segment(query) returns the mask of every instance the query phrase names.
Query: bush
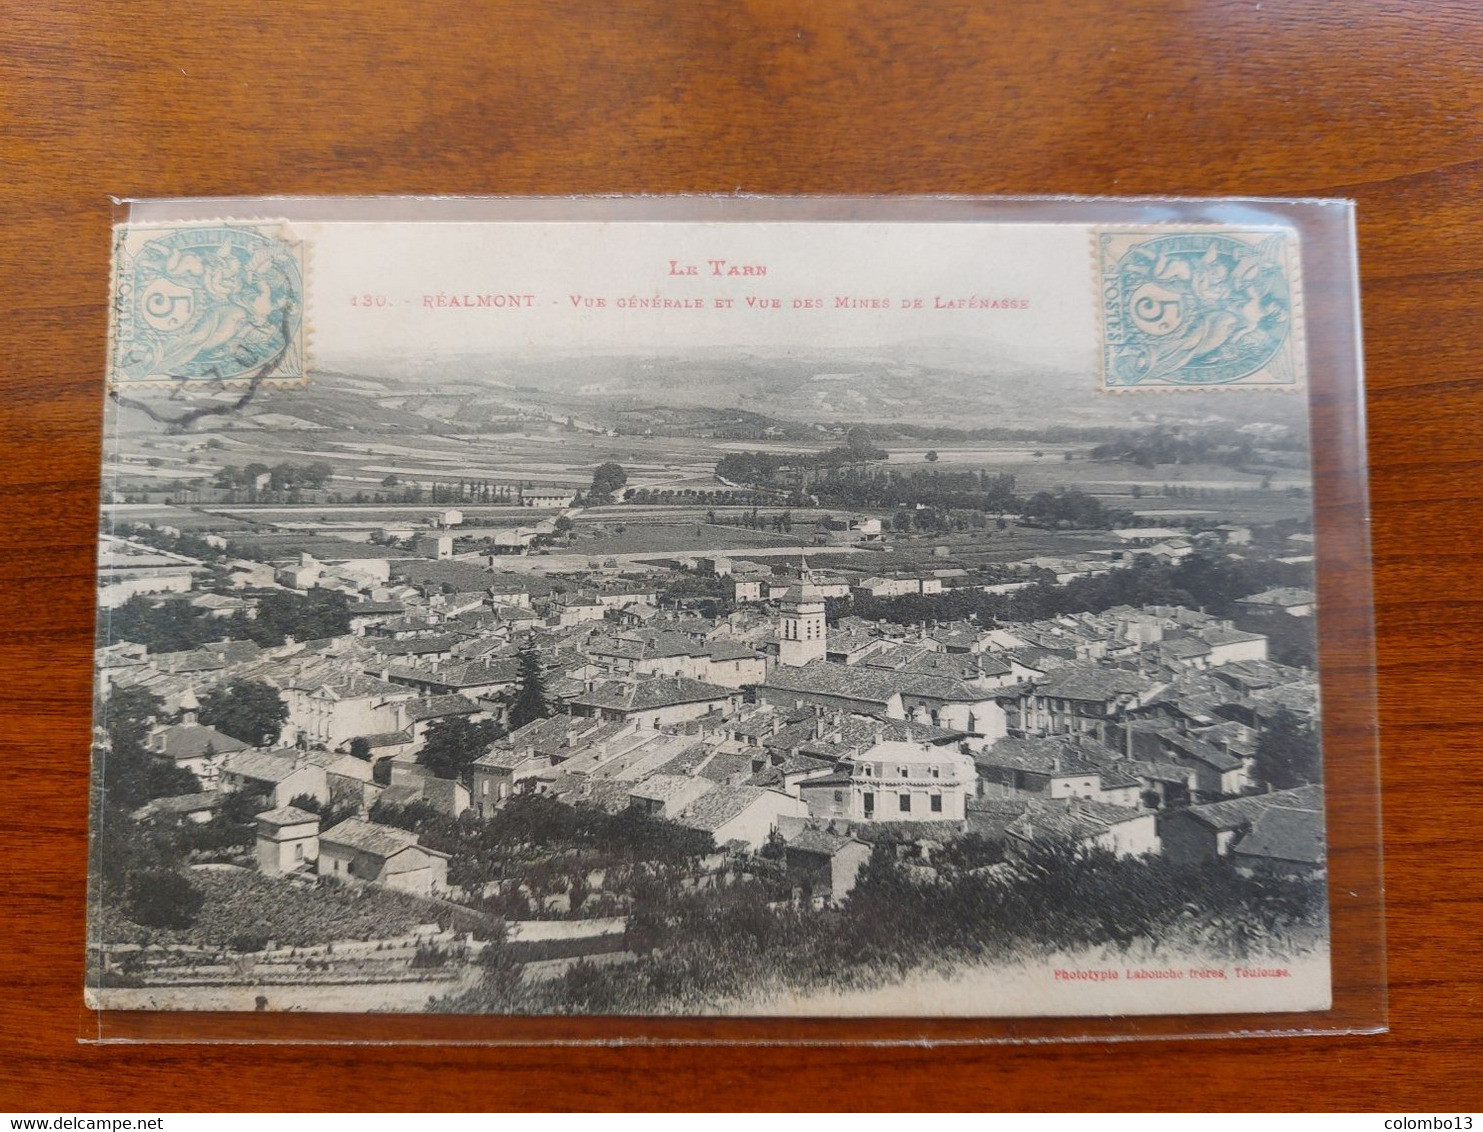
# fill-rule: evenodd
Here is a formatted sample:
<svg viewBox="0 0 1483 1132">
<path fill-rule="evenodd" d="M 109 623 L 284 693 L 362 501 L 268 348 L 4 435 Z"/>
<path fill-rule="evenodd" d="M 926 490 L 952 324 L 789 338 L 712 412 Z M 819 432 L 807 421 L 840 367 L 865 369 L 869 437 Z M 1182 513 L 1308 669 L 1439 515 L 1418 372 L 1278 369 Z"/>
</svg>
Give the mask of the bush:
<svg viewBox="0 0 1483 1132">
<path fill-rule="evenodd" d="M 429 969 L 440 968 L 446 965 L 450 958 L 450 951 L 438 946 L 429 944 L 418 944 L 410 964 L 411 969 Z"/>
<path fill-rule="evenodd" d="M 228 946 L 234 951 L 245 953 L 253 953 L 266 951 L 269 941 L 266 932 L 249 930 L 235 933 L 229 941 Z"/>
<path fill-rule="evenodd" d="M 184 876 L 169 870 L 152 870 L 134 874 L 129 883 L 126 913 L 135 923 L 149 927 L 185 929 L 193 923 L 204 902 L 204 894 Z"/>
</svg>

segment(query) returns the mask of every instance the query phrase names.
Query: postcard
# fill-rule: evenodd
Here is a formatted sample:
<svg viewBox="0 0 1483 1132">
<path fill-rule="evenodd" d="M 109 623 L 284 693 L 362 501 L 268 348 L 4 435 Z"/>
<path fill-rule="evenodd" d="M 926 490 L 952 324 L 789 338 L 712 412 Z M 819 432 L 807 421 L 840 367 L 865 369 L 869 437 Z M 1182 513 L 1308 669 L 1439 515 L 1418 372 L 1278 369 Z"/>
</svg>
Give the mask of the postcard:
<svg viewBox="0 0 1483 1132">
<path fill-rule="evenodd" d="M 87 1000 L 108 1009 L 642 1015 L 1013 1017 L 1322 1011 L 1331 995 L 1302 252 L 1298 231 L 1279 223 L 947 221 L 893 217 L 641 219 L 546 212 L 503 219 L 356 217 L 262 201 L 260 212 L 134 217 L 115 229 L 100 531 Z"/>
</svg>

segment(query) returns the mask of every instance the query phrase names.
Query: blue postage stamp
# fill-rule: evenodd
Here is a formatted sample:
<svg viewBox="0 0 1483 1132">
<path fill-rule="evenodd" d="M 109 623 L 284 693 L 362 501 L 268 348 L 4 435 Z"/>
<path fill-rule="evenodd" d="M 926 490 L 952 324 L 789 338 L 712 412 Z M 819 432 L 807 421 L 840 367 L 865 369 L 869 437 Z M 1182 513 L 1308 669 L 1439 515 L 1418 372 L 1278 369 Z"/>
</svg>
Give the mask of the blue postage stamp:
<svg viewBox="0 0 1483 1132">
<path fill-rule="evenodd" d="M 1152 228 L 1097 231 L 1094 236 L 1101 325 L 1101 383 L 1105 390 L 1264 388 L 1301 388 L 1304 363 L 1295 233 L 1288 229 Z"/>
<path fill-rule="evenodd" d="M 169 225 L 122 225 L 115 231 L 110 382 L 115 389 L 138 387 L 191 387 L 303 381 L 307 375 L 304 333 L 304 263 L 302 246 L 281 223 L 212 222 Z"/>
</svg>

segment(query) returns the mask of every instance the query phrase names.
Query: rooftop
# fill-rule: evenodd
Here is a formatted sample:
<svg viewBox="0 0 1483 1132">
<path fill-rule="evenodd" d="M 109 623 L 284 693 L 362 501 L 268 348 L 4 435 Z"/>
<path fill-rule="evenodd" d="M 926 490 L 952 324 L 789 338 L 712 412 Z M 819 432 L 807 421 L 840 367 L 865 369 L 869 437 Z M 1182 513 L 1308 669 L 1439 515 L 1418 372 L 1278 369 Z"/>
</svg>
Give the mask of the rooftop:
<svg viewBox="0 0 1483 1132">
<path fill-rule="evenodd" d="M 420 847 L 417 836 L 401 829 L 355 818 L 350 818 L 320 834 L 321 846 L 326 844 L 343 846 L 386 859 L 411 847 Z M 424 849 L 428 853 L 437 853 L 433 850 Z"/>
<path fill-rule="evenodd" d="M 637 712 L 682 704 L 726 700 L 737 693 L 732 690 L 682 676 L 672 676 L 635 680 L 606 680 L 595 683 L 591 689 L 572 696 L 573 704 L 627 712 Z"/>
<path fill-rule="evenodd" d="M 824 660 L 816 660 L 802 667 L 778 666 L 769 673 L 762 686 L 780 690 L 829 695 L 876 704 L 886 704 L 899 692 L 896 682 L 891 676 L 876 670 L 838 664 Z"/>
<path fill-rule="evenodd" d="M 676 819 L 680 824 L 709 832 L 714 832 L 768 794 L 766 789 L 744 785 L 740 786 L 717 786 L 688 805 Z"/>
<path fill-rule="evenodd" d="M 286 826 L 313 823 L 317 825 L 319 821 L 319 816 L 290 805 L 288 805 L 257 814 L 255 819 L 260 823 L 282 827 Z"/>
<path fill-rule="evenodd" d="M 1251 824 L 1263 813 L 1274 808 L 1309 812 L 1319 814 L 1323 812 L 1323 788 L 1319 785 L 1310 785 L 1292 789 L 1192 806 L 1183 812 L 1217 830 L 1238 829 Z"/>
</svg>

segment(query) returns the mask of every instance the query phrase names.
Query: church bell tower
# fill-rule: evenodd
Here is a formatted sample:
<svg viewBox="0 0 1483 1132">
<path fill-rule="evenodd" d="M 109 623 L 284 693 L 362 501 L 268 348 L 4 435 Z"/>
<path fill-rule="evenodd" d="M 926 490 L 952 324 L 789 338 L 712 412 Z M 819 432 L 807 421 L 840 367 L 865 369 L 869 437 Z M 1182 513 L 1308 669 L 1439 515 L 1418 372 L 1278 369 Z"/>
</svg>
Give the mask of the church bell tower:
<svg viewBox="0 0 1483 1132">
<path fill-rule="evenodd" d="M 796 597 L 791 596 L 782 602 L 779 629 L 779 663 L 798 668 L 826 656 L 827 632 L 824 599 L 820 594 L 805 560 L 802 565 Z"/>
</svg>

